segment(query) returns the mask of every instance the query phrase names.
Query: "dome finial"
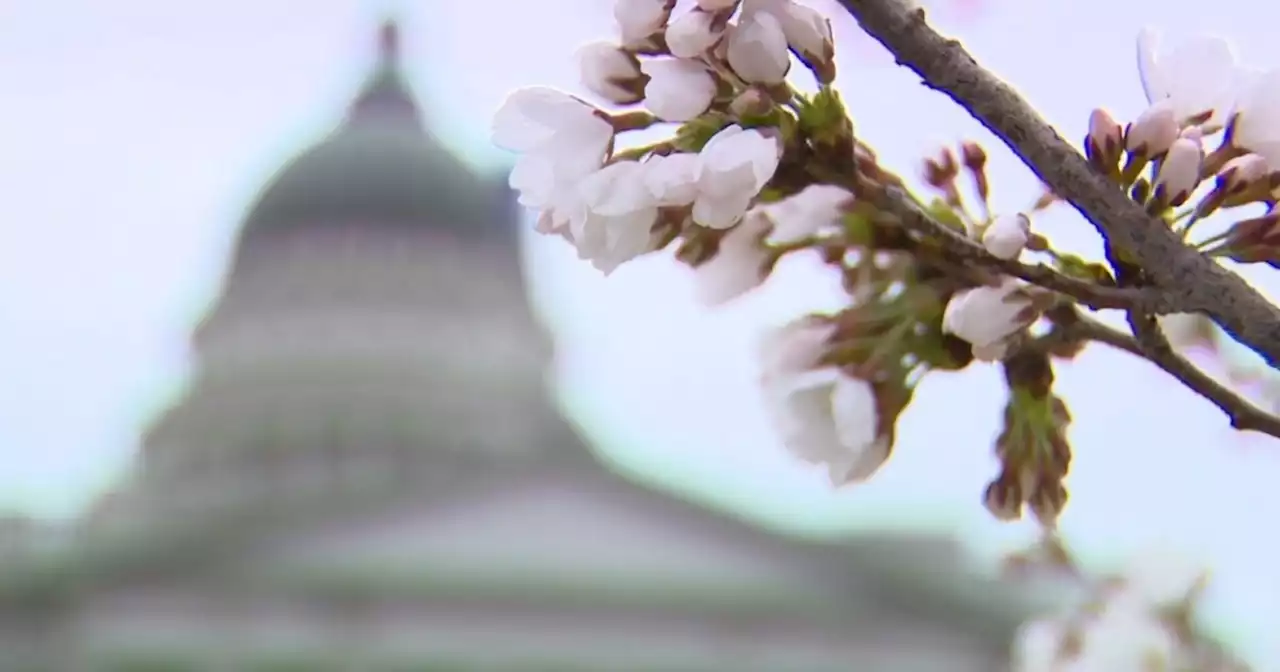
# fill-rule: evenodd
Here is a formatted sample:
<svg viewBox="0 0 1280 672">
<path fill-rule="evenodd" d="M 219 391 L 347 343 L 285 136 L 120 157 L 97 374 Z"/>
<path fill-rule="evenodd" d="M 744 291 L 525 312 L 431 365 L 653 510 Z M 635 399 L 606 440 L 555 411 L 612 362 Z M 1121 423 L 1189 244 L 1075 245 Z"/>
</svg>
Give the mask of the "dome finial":
<svg viewBox="0 0 1280 672">
<path fill-rule="evenodd" d="M 396 19 L 388 19 L 383 21 L 379 33 L 379 59 L 384 66 L 395 66 L 399 64 L 400 56 L 400 31 Z"/>
</svg>

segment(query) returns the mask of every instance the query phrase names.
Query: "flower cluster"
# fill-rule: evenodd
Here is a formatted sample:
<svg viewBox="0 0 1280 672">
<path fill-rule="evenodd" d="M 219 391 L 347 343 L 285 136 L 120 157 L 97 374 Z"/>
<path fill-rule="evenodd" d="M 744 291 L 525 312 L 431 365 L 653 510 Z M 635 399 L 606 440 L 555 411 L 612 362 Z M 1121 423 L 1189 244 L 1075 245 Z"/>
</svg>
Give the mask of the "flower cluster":
<svg viewBox="0 0 1280 672">
<path fill-rule="evenodd" d="M 1093 111 L 1084 148 L 1091 163 L 1129 191 L 1133 199 L 1146 205 L 1150 213 L 1166 218 L 1188 241 L 1194 225 L 1221 211 L 1257 204 L 1266 208 L 1262 215 L 1240 219 L 1194 244 L 1207 253 L 1245 263 L 1280 265 L 1280 215 L 1272 192 L 1280 185 L 1280 126 L 1273 121 L 1280 116 L 1280 69 L 1262 71 L 1239 64 L 1230 42 L 1207 34 L 1165 50 L 1157 30 L 1145 29 L 1138 38 L 1138 72 L 1150 106 L 1124 127 L 1103 109 Z"/>
<path fill-rule="evenodd" d="M 1177 360 L 1158 322 L 1134 309 L 1130 290 L 1143 283 L 1143 270 L 1108 243 L 1106 264 L 1058 251 L 1034 226 L 1034 218 L 1058 199 L 1046 191 L 1024 209 L 996 212 L 984 149 L 968 141 L 922 160 L 918 189 L 882 164 L 868 140 L 860 136 L 834 83 L 835 55 L 830 25 L 819 12 L 795 0 L 615 0 L 618 39 L 582 46 L 577 56 L 586 98 L 540 86 L 514 91 L 494 117 L 493 141 L 519 155 L 509 179 L 522 204 L 537 213 L 536 231 L 561 237 L 605 275 L 634 259 L 666 250 L 694 271 L 696 292 L 708 307 L 735 300 L 767 282 L 784 256 L 804 255 L 840 279 L 848 299 L 838 311 L 801 315 L 764 333 L 759 351 L 760 389 L 781 439 L 796 458 L 823 468 L 833 485 L 856 483 L 874 475 L 893 452 L 897 425 L 924 376 L 989 363 L 1001 368 L 1008 396 L 993 447 L 1000 466 L 982 495 L 985 506 L 999 520 L 1017 520 L 1029 512 L 1051 535 L 1068 499 L 1070 410 L 1055 390 L 1054 362 L 1073 359 L 1091 342 L 1104 343 L 1156 362 L 1185 382 L 1196 378 Z M 1153 30 L 1138 37 L 1139 72 L 1150 106 L 1125 126 L 1101 109 L 1092 113 L 1083 152 L 1092 166 L 1187 239 L 1193 225 L 1220 212 L 1259 203 L 1267 209 L 1197 244 L 1215 256 L 1280 266 L 1280 129 L 1280 72 L 1256 72 L 1240 66 L 1226 41 L 1205 37 L 1163 52 Z M 1069 619 L 1030 626 L 1021 651 L 1021 669 L 1165 669 L 1188 662 L 1187 613 L 1200 579 L 1185 581 L 1177 599 L 1152 598 L 1131 579 L 1107 584 L 1097 600 Z M 1083 307 L 1129 309 L 1134 336 L 1092 318 Z M 791 81 L 805 72 L 817 85 L 816 94 L 801 93 Z M 1139 332 L 1148 322 L 1160 347 L 1151 350 Z"/>
<path fill-rule="evenodd" d="M 519 155 L 510 178 L 523 204 L 537 213 L 536 230 L 566 239 L 582 258 L 606 274 L 639 257 L 671 248 L 676 259 L 693 268 L 697 294 L 710 307 L 739 298 L 766 282 L 783 256 L 805 254 L 839 276 L 848 295 L 845 309 L 801 316 L 765 334 L 760 352 L 761 388 L 784 444 L 800 459 L 824 466 L 834 485 L 856 482 L 871 476 L 892 453 L 897 422 L 928 372 L 961 370 L 976 362 L 998 363 L 1010 392 L 995 449 L 1001 468 L 985 489 L 986 508 L 1003 521 L 1021 518 L 1026 509 L 1050 529 L 1067 502 L 1070 412 L 1054 389 L 1053 361 L 1073 358 L 1090 340 L 1114 343 L 1061 287 L 1114 289 L 1127 269 L 1122 253 L 1109 256 L 1110 267 L 1057 251 L 1033 227 L 1033 217 L 1056 200 L 1044 195 L 1022 211 L 995 212 L 985 150 L 968 141 L 922 161 L 923 195 L 911 192 L 907 180 L 885 168 L 855 127 L 834 85 L 835 56 L 829 23 L 819 12 L 794 0 L 616 0 L 617 41 L 592 43 L 577 51 L 582 83 L 595 101 L 540 86 L 514 91 L 494 117 L 493 141 Z M 1246 72 L 1223 41 L 1205 38 L 1163 53 L 1149 30 L 1139 38 L 1139 70 L 1151 107 L 1125 127 L 1100 110 L 1093 114 L 1084 150 L 1091 163 L 1148 208 L 1185 231 L 1214 212 L 1258 201 L 1274 206 L 1280 139 L 1261 118 L 1280 115 L 1280 97 L 1270 102 L 1280 75 Z M 1280 212 L 1239 222 L 1204 245 L 1239 260 L 1280 260 Z M 818 85 L 816 94 L 802 94 L 790 80 L 806 71 Z M 1205 142 L 1220 132 L 1220 146 L 1207 152 Z"/>
<path fill-rule="evenodd" d="M 614 7 L 621 41 L 589 44 L 577 52 L 584 86 L 604 102 L 616 107 L 642 105 L 644 109 L 612 113 L 565 93 L 542 87 L 516 91 L 496 114 L 494 143 L 521 154 L 510 179 L 524 205 L 540 212 L 538 230 L 566 237 L 583 257 L 606 273 L 631 259 L 662 248 L 678 238 L 688 239 L 691 226 L 706 233 L 703 248 L 723 242 L 742 277 L 731 278 L 730 286 L 761 274 L 768 258 L 756 248 L 768 225 L 762 216 L 746 216 L 779 167 L 784 141 L 778 128 L 766 122 L 775 106 L 791 94 L 783 82 L 790 70 L 792 53 L 825 82 L 834 77 L 832 38 L 827 19 L 809 7 L 787 0 L 704 0 L 676 16 L 674 0 L 622 0 Z M 619 135 L 663 122 L 696 122 L 693 132 L 658 145 L 618 151 Z M 701 263 L 717 255 L 710 249 L 693 255 Z M 733 292 L 715 287 L 707 292 L 716 297 Z"/>
<path fill-rule="evenodd" d="M 586 45 L 577 52 L 583 86 L 597 102 L 541 86 L 514 91 L 494 117 L 494 143 L 519 154 L 510 178 L 522 204 L 538 213 L 536 230 L 568 240 L 580 257 L 606 274 L 637 257 L 673 247 L 676 258 L 694 268 L 697 294 L 708 306 L 732 301 L 764 283 L 783 256 L 808 252 L 841 276 L 849 297 L 848 308 L 830 314 L 804 315 L 766 335 L 761 350 L 762 390 L 783 441 L 800 459 L 824 466 L 834 485 L 868 478 L 890 456 L 897 422 L 921 377 L 930 370 L 959 370 L 973 361 L 1009 360 L 1027 344 L 1031 327 L 1057 302 L 1056 296 L 1021 280 L 965 264 L 886 216 L 876 201 L 889 189 L 905 189 L 906 181 L 881 166 L 872 148 L 856 136 L 846 108 L 832 84 L 836 67 L 830 25 L 819 12 L 794 0 L 697 0 L 679 8 L 674 0 L 618 0 L 615 6 L 619 40 Z M 1015 425 L 999 443 L 1005 472 L 988 487 L 988 505 L 1003 518 L 1017 517 L 1026 501 L 1044 521 L 1053 521 L 1065 500 L 1065 419 L 1037 408 L 1062 404 L 1046 387 L 1042 370 L 1023 364 L 1009 379 L 1021 392 L 1007 414 Z M 1025 253 L 1046 249 L 1047 241 L 1032 232 L 1030 213 L 992 214 L 985 152 L 973 142 L 926 161 L 923 178 L 940 196 L 922 206 L 992 260 L 1015 262 Z M 956 182 L 962 174 L 971 177 L 982 212 L 971 213 Z M 803 95 L 788 80 L 802 69 L 818 84 L 817 94 Z M 673 130 L 667 138 L 647 144 L 628 139 L 667 124 Z M 1039 346 L 1026 358 L 1048 361 Z M 1021 421 L 1027 413 L 1049 420 Z"/>
</svg>

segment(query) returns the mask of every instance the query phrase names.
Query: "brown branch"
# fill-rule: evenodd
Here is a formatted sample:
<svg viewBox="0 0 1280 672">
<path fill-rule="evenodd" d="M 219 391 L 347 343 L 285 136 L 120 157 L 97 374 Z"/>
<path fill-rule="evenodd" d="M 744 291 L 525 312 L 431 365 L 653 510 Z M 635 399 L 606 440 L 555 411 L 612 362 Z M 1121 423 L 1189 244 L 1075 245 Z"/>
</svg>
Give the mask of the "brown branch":
<svg viewBox="0 0 1280 672">
<path fill-rule="evenodd" d="M 956 261 L 978 265 L 1023 279 L 1028 282 L 1074 298 L 1082 304 L 1095 309 L 1121 308 L 1128 309 L 1144 306 L 1147 293 L 1139 288 L 1123 288 L 1098 284 L 1061 274 L 1046 266 L 1025 264 L 1015 260 L 1002 259 L 987 252 L 985 248 L 944 224 L 923 210 L 900 188 L 890 185 L 873 185 L 861 182 L 855 190 L 862 197 L 871 200 L 882 213 L 892 216 L 902 226 L 940 244 L 945 254 Z"/>
<path fill-rule="evenodd" d="M 1015 152 L 1057 194 L 1072 203 L 1108 241 L 1130 254 L 1160 289 L 1143 313 L 1200 312 L 1212 317 L 1229 335 L 1256 351 L 1272 368 L 1280 368 L 1280 310 L 1241 278 L 1189 247 L 1163 221 L 1152 217 L 1107 178 L 1092 169 L 1077 149 L 1063 139 L 1039 114 L 1008 85 L 979 65 L 958 41 L 941 36 L 926 23 L 924 11 L 906 0 L 839 0 L 865 30 L 894 54 L 898 62 L 914 71 L 930 87 L 951 97 Z"/>
<path fill-rule="evenodd" d="M 1243 431 L 1255 431 L 1280 438 L 1280 418 L 1258 407 L 1234 390 L 1211 377 L 1197 366 L 1176 352 L 1165 336 L 1154 317 L 1129 312 L 1129 323 L 1134 332 L 1133 336 L 1082 314 L 1073 307 L 1065 306 L 1049 312 L 1048 318 L 1055 323 L 1056 330 L 1042 338 L 1068 340 L 1082 340 L 1102 343 L 1146 359 L 1216 406 L 1227 415 L 1233 428 Z"/>
<path fill-rule="evenodd" d="M 1145 357 L 1191 389 L 1218 406 L 1229 418 L 1233 428 L 1243 431 L 1256 431 L 1280 438 L 1280 418 L 1259 408 L 1227 386 L 1212 378 L 1191 362 L 1177 353 L 1167 339 L 1154 316 L 1128 312 L 1128 320 L 1136 341 Z"/>
<path fill-rule="evenodd" d="M 1138 343 L 1130 334 L 1110 327 L 1095 319 L 1082 314 L 1072 306 L 1066 311 L 1052 311 L 1048 316 L 1059 329 L 1050 335 L 1068 341 L 1087 341 L 1101 343 L 1139 357 L 1147 357 Z"/>
</svg>

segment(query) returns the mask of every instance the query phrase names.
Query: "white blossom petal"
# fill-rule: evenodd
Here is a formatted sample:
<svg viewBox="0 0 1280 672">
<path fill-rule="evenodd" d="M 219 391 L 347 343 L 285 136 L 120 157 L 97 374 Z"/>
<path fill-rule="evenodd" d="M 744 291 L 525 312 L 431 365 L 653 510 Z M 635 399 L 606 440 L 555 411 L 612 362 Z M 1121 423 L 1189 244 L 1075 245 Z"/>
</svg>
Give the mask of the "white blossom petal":
<svg viewBox="0 0 1280 672">
<path fill-rule="evenodd" d="M 763 213 L 752 211 L 725 234 L 715 255 L 695 268 L 696 295 L 699 301 L 705 306 L 712 307 L 718 306 L 737 298 L 761 285 L 766 278 L 764 267 L 769 257 L 768 251 L 763 244 L 763 239 L 770 229 L 771 223 Z"/>
<path fill-rule="evenodd" d="M 650 77 L 644 91 L 645 108 L 664 121 L 681 122 L 696 118 L 708 109 L 716 93 L 716 82 L 703 64 L 692 59 L 662 58 L 645 61 L 641 66 L 644 73 Z"/>
<path fill-rule="evenodd" d="M 852 193 L 843 188 L 827 184 L 814 184 L 799 192 L 779 201 L 761 206 L 776 225 L 768 241 L 774 244 L 784 244 L 798 241 L 826 230 L 839 228 L 847 208 L 852 204 L 854 198 Z"/>
</svg>

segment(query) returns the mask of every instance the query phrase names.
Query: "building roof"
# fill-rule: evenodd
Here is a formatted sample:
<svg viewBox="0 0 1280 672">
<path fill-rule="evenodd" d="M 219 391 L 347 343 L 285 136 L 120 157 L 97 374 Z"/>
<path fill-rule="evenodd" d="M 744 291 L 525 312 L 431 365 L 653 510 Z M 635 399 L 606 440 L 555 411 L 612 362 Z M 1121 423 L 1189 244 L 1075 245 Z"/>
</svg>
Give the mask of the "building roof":
<svg viewBox="0 0 1280 672">
<path fill-rule="evenodd" d="M 431 133 L 402 69 L 399 27 L 390 20 L 380 28 L 377 64 L 347 109 L 344 121 L 329 135 L 288 162 L 270 181 L 247 213 L 242 232 L 242 246 L 259 236 L 298 226 L 332 225 L 433 227 L 468 235 L 509 237 L 512 224 L 509 195 L 502 180 L 485 180 L 473 173 Z"/>
</svg>

